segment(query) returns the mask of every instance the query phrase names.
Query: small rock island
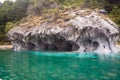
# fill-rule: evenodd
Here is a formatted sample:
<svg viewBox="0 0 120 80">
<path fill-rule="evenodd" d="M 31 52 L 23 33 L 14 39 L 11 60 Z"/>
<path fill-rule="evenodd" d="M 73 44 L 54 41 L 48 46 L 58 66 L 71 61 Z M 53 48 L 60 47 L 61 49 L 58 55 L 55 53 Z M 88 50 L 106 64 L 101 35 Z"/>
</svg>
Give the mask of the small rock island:
<svg viewBox="0 0 120 80">
<path fill-rule="evenodd" d="M 69 10 L 61 12 L 57 14 L 52 14 L 44 16 L 45 17 L 38 16 L 31 18 L 27 18 L 22 21 L 18 25 L 8 32 L 7 36 L 13 45 L 13 49 L 16 50 L 35 50 L 42 51 L 46 50 L 51 51 L 71 51 L 90 52 L 97 52 L 110 53 L 116 51 L 118 47 L 117 43 L 116 43 L 119 37 L 119 29 L 117 25 L 104 14 L 99 11 L 101 10 L 94 10 L 86 9 L 82 10 L 80 9 L 76 9 L 74 10 Z"/>
</svg>

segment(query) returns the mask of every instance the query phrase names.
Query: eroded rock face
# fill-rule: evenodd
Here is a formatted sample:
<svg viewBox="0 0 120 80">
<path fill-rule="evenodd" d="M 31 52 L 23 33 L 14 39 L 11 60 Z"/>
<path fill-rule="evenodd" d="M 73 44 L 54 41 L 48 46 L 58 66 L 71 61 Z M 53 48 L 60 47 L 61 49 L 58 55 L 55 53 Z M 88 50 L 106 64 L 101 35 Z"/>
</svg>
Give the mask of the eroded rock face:
<svg viewBox="0 0 120 80">
<path fill-rule="evenodd" d="M 66 21 L 64 21 L 64 25 L 66 25 L 64 28 L 63 25 L 56 24 L 54 25 L 51 23 L 49 23 L 45 22 L 39 25 L 35 26 L 23 25 L 25 26 L 18 25 L 20 26 L 16 27 L 10 31 L 9 31 L 8 35 L 7 35 L 11 42 L 12 42 L 14 50 L 41 50 L 60 51 L 71 51 L 90 52 L 109 52 L 107 53 L 114 52 L 116 45 L 116 41 L 118 40 L 119 36 L 118 26 L 108 18 L 105 16 L 101 14 L 96 11 L 82 10 L 77 10 L 73 11 L 69 11 L 67 15 L 72 16 L 72 19 L 70 19 Z"/>
</svg>

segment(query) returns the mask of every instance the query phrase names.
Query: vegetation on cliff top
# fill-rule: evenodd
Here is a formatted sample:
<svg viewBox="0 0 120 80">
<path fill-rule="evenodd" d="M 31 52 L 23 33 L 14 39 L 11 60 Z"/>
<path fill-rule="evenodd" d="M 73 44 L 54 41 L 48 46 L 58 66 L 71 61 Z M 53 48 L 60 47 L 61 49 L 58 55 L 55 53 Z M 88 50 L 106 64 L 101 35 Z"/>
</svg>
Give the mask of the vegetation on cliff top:
<svg viewBox="0 0 120 80">
<path fill-rule="evenodd" d="M 28 17 L 26 16 L 31 16 L 42 15 L 48 13 L 50 14 L 55 13 L 57 14 L 60 10 L 64 10 L 72 7 L 73 8 L 79 7 L 84 8 L 89 8 L 96 9 L 94 8 L 106 9 L 108 12 L 108 14 L 113 21 L 115 21 L 119 26 L 120 24 L 120 0 L 16 0 L 16 2 L 12 2 L 11 0 L 6 0 L 5 2 L 1 3 L 0 4 L 0 44 L 4 42 L 4 41 L 6 42 L 7 40 L 5 36 L 8 31 L 17 23 L 19 23 L 19 21 L 23 18 Z"/>
</svg>

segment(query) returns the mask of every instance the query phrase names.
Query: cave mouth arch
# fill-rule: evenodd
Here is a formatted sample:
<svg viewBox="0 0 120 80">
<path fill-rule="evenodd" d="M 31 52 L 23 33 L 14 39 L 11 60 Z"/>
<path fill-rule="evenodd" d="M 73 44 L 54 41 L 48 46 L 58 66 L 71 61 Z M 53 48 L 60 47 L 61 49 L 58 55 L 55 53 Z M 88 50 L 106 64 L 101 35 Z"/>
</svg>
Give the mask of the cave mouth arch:
<svg viewBox="0 0 120 80">
<path fill-rule="evenodd" d="M 65 38 L 58 36 L 60 37 L 58 37 L 54 35 L 54 36 L 51 40 L 51 38 L 46 36 L 46 37 L 33 38 L 35 37 L 33 36 L 32 36 L 26 40 L 28 41 L 26 42 L 20 40 L 17 42 L 21 42 L 20 43 L 18 43 L 22 45 L 22 49 L 27 50 L 43 51 L 75 51 L 79 49 L 79 45 L 72 41 L 66 40 Z M 31 41 L 33 40 L 34 38 L 34 41 Z M 32 40 L 31 39 L 32 37 Z"/>
</svg>

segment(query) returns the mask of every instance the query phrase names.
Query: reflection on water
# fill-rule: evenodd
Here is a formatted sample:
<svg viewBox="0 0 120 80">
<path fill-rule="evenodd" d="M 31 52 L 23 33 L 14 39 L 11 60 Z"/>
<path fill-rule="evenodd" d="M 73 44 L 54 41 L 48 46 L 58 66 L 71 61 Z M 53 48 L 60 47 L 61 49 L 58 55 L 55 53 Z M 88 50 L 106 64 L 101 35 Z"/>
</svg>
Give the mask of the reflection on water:
<svg viewBox="0 0 120 80">
<path fill-rule="evenodd" d="M 42 52 L 24 51 L 16 52 L 8 50 L 4 51 L 0 51 L 0 79 L 7 80 L 46 80 L 119 80 L 120 78 L 120 55 L 110 55 L 106 57 L 104 56 L 100 56 L 94 53 L 84 53 L 79 54 L 76 52 L 72 53 L 66 52 Z"/>
</svg>

